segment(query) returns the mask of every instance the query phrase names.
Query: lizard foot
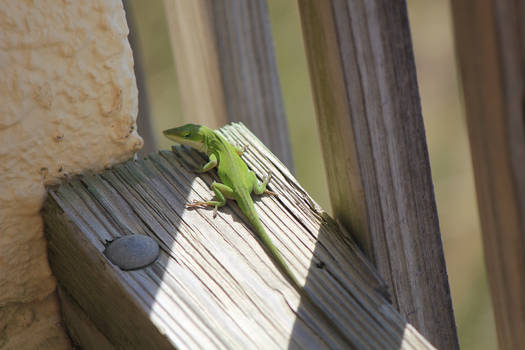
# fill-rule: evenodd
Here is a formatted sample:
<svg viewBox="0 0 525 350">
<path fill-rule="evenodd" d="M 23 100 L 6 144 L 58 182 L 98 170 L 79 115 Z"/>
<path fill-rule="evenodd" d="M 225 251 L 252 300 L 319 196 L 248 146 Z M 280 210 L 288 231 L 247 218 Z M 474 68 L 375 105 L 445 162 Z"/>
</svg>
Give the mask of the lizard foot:
<svg viewBox="0 0 525 350">
<path fill-rule="evenodd" d="M 278 196 L 278 193 L 268 190 L 265 190 L 264 193 L 265 194 L 267 195 Z"/>
<path fill-rule="evenodd" d="M 185 206 L 187 208 L 204 208 L 210 206 L 207 202 L 198 201 L 194 201 L 190 203 L 186 203 Z"/>
<path fill-rule="evenodd" d="M 218 206 L 214 204 L 206 202 L 198 201 L 194 201 L 190 203 L 186 203 L 185 206 L 187 208 L 204 208 L 213 206 L 214 207 L 213 212 L 213 218 L 215 218 L 217 214 L 218 208 Z"/>
</svg>

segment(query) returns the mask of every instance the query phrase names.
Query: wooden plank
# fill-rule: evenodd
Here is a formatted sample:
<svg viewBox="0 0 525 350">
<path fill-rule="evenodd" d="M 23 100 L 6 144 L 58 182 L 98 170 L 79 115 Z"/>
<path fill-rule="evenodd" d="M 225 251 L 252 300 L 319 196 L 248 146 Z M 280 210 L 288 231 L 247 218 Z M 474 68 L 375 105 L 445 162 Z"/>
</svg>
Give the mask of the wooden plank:
<svg viewBox="0 0 525 350">
<path fill-rule="evenodd" d="M 187 169 L 204 161 L 201 154 L 181 147 L 151 155 L 144 160 L 124 163 L 97 175 L 84 176 L 51 190 L 43 211 L 48 241 L 50 264 L 61 288 L 85 312 L 94 325 L 113 346 L 129 348 L 291 348 L 428 349 L 433 347 L 396 312 L 385 296 L 385 284 L 349 237 L 348 233 L 323 211 L 301 187 L 281 162 L 240 123 L 220 129 L 231 142 L 250 145 L 243 158 L 261 179 L 270 169 L 274 175 L 269 187 L 280 195 L 256 198 L 257 211 L 273 242 L 305 287 L 314 304 L 302 299 L 275 267 L 247 225 L 238 207 L 234 203 L 224 207 L 213 220 L 211 210 L 186 210 L 184 204 L 194 199 L 211 198 L 209 186 L 217 177 L 214 172 L 198 176 Z M 130 233 L 146 234 L 160 243 L 161 256 L 153 265 L 137 271 L 122 271 L 110 263 L 102 253 L 105 241 Z"/>
<path fill-rule="evenodd" d="M 525 65 L 525 25 L 523 21 L 525 14 L 525 5 L 521 2 L 504 0 L 492 1 L 488 0 L 476 1 L 463 1 L 452 2 L 457 53 L 461 73 L 480 216 L 482 228 L 485 258 L 494 309 L 499 348 L 504 349 L 516 349 L 522 347 L 525 342 L 525 234 L 525 107 L 524 101 L 525 91 L 524 79 Z"/>
<path fill-rule="evenodd" d="M 439 349 L 458 349 L 458 343 L 439 228 L 419 98 L 405 2 L 380 0 L 366 1 L 333 0 L 329 1 L 300 0 L 299 5 L 310 73 L 328 178 L 330 195 L 334 214 L 352 233 L 386 280 L 392 291 L 394 304 L 407 319 Z"/>
<path fill-rule="evenodd" d="M 293 162 L 288 133 L 287 123 L 281 93 L 266 0 L 240 1 L 228 0 L 224 1 L 202 0 L 191 1 L 173 0 L 164 0 L 166 10 L 179 84 L 182 88 L 183 100 L 186 120 L 207 125 L 214 128 L 224 125 L 226 121 L 241 121 L 251 130 L 286 164 L 289 169 L 293 169 Z"/>
</svg>

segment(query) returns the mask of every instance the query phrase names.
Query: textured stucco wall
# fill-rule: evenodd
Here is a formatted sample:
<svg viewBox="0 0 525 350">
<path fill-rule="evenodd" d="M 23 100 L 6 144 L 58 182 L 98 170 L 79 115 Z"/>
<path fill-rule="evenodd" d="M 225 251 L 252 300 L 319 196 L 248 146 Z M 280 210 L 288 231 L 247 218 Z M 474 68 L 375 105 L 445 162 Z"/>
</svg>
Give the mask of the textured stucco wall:
<svg viewBox="0 0 525 350">
<path fill-rule="evenodd" d="M 87 170 L 95 171 L 130 158 L 142 145 L 142 141 L 136 132 L 137 92 L 131 52 L 127 38 L 128 31 L 121 0 L 93 0 L 87 1 L 47 0 L 37 1 L 15 0 L 2 0 L 0 8 L 0 343 L 0 349 L 29 349 L 39 347 L 53 349 L 64 349 L 70 346 L 60 323 L 54 280 L 47 262 L 42 220 L 39 214 L 45 195 L 44 185 Z"/>
</svg>

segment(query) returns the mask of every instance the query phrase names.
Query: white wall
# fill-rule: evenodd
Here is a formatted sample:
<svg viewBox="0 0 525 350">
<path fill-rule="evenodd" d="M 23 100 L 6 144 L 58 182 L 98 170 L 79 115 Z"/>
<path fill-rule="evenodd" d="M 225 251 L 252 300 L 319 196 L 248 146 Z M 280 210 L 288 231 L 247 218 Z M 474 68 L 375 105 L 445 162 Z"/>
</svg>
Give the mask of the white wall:
<svg viewBox="0 0 525 350">
<path fill-rule="evenodd" d="M 135 121 L 137 114 L 137 92 L 131 51 L 127 39 L 128 30 L 121 0 L 97 0 L 83 1 L 51 0 L 35 1 L 3 0 L 0 9 L 0 334 L 0 349 L 30 349 L 39 346 L 50 349 L 63 349 L 71 347 L 60 322 L 54 280 L 47 262 L 43 225 L 39 212 L 45 197 L 44 185 L 57 182 L 66 177 L 89 169 L 95 171 L 130 158 L 142 145 L 142 140 L 136 132 Z"/>
</svg>

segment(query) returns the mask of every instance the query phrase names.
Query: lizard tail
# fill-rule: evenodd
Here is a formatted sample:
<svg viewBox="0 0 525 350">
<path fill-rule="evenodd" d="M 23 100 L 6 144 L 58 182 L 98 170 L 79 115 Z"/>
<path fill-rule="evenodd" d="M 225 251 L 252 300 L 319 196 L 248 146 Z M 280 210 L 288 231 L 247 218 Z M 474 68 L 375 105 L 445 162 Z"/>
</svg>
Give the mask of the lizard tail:
<svg viewBox="0 0 525 350">
<path fill-rule="evenodd" d="M 303 288 L 299 283 L 294 274 L 288 266 L 279 252 L 275 247 L 269 236 L 267 234 L 258 216 L 252 199 L 249 193 L 244 193 L 239 195 L 236 200 L 239 206 L 253 228 L 260 242 L 273 262 L 280 271 L 292 285 L 301 295 L 304 291 Z"/>
<path fill-rule="evenodd" d="M 351 344 L 351 349 L 356 347 L 353 341 L 341 326 L 334 322 L 330 315 L 314 301 L 300 284 L 268 236 L 256 212 L 253 202 L 249 193 L 247 194 L 238 194 L 236 200 L 243 213 L 244 213 L 264 248 L 274 264 L 304 299 L 317 314 L 322 323 L 329 324 L 335 330 L 335 334 L 331 335 L 327 343 L 330 348 L 344 348 Z"/>
</svg>

